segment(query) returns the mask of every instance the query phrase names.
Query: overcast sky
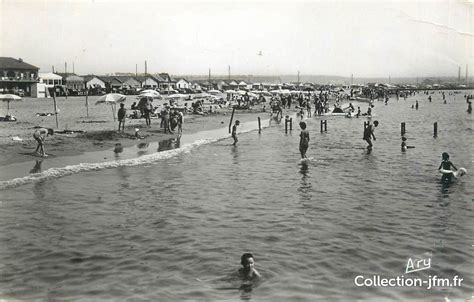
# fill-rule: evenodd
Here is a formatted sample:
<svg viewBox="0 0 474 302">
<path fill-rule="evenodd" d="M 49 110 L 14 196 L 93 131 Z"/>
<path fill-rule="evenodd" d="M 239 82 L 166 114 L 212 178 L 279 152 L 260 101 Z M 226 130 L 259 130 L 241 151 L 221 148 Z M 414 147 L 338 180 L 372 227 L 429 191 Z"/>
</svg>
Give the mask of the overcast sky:
<svg viewBox="0 0 474 302">
<path fill-rule="evenodd" d="M 39 67 L 42 72 L 51 71 L 54 64 L 56 71 L 64 72 L 64 62 L 68 62 L 68 71 L 72 70 L 73 61 L 77 74 L 127 72 L 134 72 L 137 63 L 139 73 L 144 71 L 144 61 L 147 60 L 149 73 L 166 72 L 173 74 L 207 74 L 210 67 L 212 74 L 227 75 L 229 65 L 233 74 L 273 75 L 292 74 L 333 75 L 363 77 L 444 76 L 457 76 L 460 65 L 464 77 L 466 64 L 470 65 L 470 73 L 474 73 L 474 1 L 376 1 L 370 2 L 352 1 L 201 1 L 92 1 L 1 0 L 0 5 L 0 56 L 21 57 L 27 62 Z"/>
</svg>

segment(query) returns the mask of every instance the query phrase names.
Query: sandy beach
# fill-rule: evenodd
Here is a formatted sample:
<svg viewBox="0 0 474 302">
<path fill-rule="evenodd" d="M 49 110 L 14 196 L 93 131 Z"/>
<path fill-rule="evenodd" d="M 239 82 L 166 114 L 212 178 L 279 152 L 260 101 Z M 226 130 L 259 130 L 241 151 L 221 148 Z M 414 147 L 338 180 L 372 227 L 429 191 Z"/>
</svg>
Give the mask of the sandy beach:
<svg viewBox="0 0 474 302">
<path fill-rule="evenodd" d="M 117 131 L 118 122 L 113 119 L 111 105 L 95 105 L 95 101 L 99 96 L 88 97 L 89 110 L 87 115 L 86 101 L 85 97 L 64 97 L 56 98 L 57 106 L 59 110 L 58 117 L 59 127 L 56 127 L 56 120 L 54 115 L 40 115 L 54 112 L 53 98 L 33 99 L 27 98 L 22 102 L 11 103 L 9 113 L 17 118 L 17 122 L 2 122 L 2 128 L 0 128 L 0 165 L 31 160 L 32 154 L 37 145 L 32 136 L 35 128 L 40 127 L 52 128 L 56 131 L 55 135 L 47 137 L 45 147 L 47 153 L 56 156 L 70 156 L 80 154 L 84 152 L 112 149 L 118 143 L 125 147 L 137 144 L 137 140 L 134 136 L 135 128 L 139 128 L 141 137 L 140 142 L 156 142 L 174 137 L 177 134 L 165 134 L 160 125 L 161 118 L 152 118 L 152 128 L 147 128 L 144 119 L 127 119 L 124 134 Z M 208 130 L 228 127 L 232 111 L 229 107 L 220 108 L 214 113 L 203 115 L 189 113 L 185 115 L 183 129 L 183 133 L 193 133 Z M 254 120 L 259 116 L 263 119 L 268 117 L 270 113 L 262 111 L 262 104 L 248 110 L 236 110 L 234 114 L 234 120 L 238 119 L 244 122 Z M 135 96 L 128 96 L 124 106 L 128 109 L 127 114 L 131 113 L 130 106 L 136 100 Z M 6 115 L 6 103 L 0 110 L 0 114 Z"/>
</svg>

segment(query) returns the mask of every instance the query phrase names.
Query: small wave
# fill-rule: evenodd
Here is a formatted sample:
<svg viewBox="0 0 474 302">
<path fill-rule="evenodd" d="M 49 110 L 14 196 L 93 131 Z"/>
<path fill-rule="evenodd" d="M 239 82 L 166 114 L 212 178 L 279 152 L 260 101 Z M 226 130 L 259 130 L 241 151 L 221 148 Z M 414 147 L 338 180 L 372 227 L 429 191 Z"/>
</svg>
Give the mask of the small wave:
<svg viewBox="0 0 474 302">
<path fill-rule="evenodd" d="M 0 190 L 2 190 L 53 178 L 58 178 L 81 172 L 83 172 L 128 166 L 136 166 L 170 158 L 180 154 L 189 152 L 193 149 L 202 145 L 214 142 L 221 138 L 206 139 L 198 140 L 192 143 L 184 145 L 181 148 L 158 152 L 136 158 L 96 163 L 83 163 L 55 168 L 51 168 L 43 172 L 0 182 Z"/>
</svg>

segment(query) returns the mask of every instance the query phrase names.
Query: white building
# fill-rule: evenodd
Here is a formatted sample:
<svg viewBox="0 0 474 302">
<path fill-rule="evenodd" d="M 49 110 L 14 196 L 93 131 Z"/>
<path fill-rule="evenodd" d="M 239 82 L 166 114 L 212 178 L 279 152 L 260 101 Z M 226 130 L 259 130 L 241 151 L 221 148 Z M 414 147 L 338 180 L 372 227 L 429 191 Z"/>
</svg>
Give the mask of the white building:
<svg viewBox="0 0 474 302">
<path fill-rule="evenodd" d="M 106 88 L 106 84 L 103 80 L 96 76 L 91 76 L 87 75 L 89 76 L 84 76 L 84 80 L 86 84 L 86 88 L 89 89 L 91 89 L 97 87 L 104 89 Z"/>
<path fill-rule="evenodd" d="M 55 85 L 56 86 L 62 86 L 63 84 L 63 80 L 62 76 L 59 75 L 54 73 L 38 73 L 39 82 L 32 85 L 31 92 L 31 96 L 34 97 L 39 98 L 50 97 L 50 92 L 49 94 L 48 89 L 53 89 Z"/>
<path fill-rule="evenodd" d="M 39 83 L 42 83 L 46 85 L 46 87 L 51 88 L 55 86 L 56 85 L 63 85 L 63 80 L 62 76 L 58 75 L 54 73 L 39 73 L 38 75 L 39 79 Z"/>
<path fill-rule="evenodd" d="M 191 85 L 189 84 L 191 83 L 186 80 L 186 79 L 183 78 L 179 79 L 176 83 L 176 88 L 181 89 L 189 89 Z"/>
</svg>

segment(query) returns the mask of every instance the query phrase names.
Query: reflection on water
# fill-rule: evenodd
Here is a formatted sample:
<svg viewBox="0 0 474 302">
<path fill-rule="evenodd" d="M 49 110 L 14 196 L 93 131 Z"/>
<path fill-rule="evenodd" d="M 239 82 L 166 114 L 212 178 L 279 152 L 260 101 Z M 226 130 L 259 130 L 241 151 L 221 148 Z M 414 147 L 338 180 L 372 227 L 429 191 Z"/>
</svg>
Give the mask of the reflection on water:
<svg viewBox="0 0 474 302">
<path fill-rule="evenodd" d="M 30 171 L 30 174 L 41 173 L 42 171 L 41 164 L 42 166 L 43 159 L 37 159 L 34 166 Z"/>
<path fill-rule="evenodd" d="M 165 151 L 177 148 L 179 148 L 180 144 L 179 141 L 181 140 L 174 138 L 169 138 L 171 139 L 163 140 L 158 142 L 158 148 L 157 150 L 158 152 Z"/>
</svg>

